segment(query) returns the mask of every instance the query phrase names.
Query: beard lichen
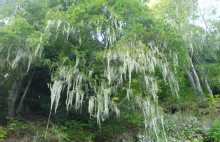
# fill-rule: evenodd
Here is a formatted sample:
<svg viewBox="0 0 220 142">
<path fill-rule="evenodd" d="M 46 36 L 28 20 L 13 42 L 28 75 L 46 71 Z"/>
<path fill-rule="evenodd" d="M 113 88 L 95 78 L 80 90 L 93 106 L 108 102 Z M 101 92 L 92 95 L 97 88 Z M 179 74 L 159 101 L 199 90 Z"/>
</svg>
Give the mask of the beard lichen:
<svg viewBox="0 0 220 142">
<path fill-rule="evenodd" d="M 79 58 L 76 59 L 75 67 L 67 66 L 59 66 L 52 76 L 52 84 L 50 85 L 51 93 L 51 109 L 57 109 L 62 91 L 66 88 L 66 93 L 67 97 L 66 102 L 66 107 L 68 111 L 73 106 L 77 109 L 81 108 L 86 98 L 88 99 L 88 110 L 90 117 L 94 117 L 97 119 L 97 123 L 100 127 L 102 121 L 109 117 L 110 110 L 116 113 L 117 117 L 120 117 L 120 111 L 119 106 L 123 104 L 123 102 L 119 103 L 112 99 L 119 89 L 123 89 L 126 90 L 126 95 L 124 99 L 132 100 L 136 100 L 136 105 L 141 108 L 145 119 L 144 123 L 146 130 L 150 130 L 154 132 L 158 141 L 160 139 L 159 134 L 163 134 L 163 138 L 166 138 L 165 133 L 163 128 L 163 117 L 162 112 L 159 108 L 158 103 L 158 98 L 157 94 L 159 89 L 155 72 L 159 70 L 163 76 L 164 82 L 169 84 L 172 92 L 177 95 L 179 90 L 178 83 L 170 69 L 165 55 L 159 51 L 158 47 L 149 48 L 141 42 L 129 42 L 119 41 L 115 47 L 97 53 L 102 56 L 104 65 L 103 72 L 100 76 L 100 78 L 95 78 L 93 75 L 93 70 L 87 71 L 86 73 L 77 65 L 81 63 Z M 137 80 L 144 83 L 145 92 L 140 92 L 140 94 L 134 94 L 132 83 L 132 79 L 135 78 L 134 74 L 138 74 L 143 77 Z M 85 88 L 85 84 L 89 85 L 91 89 L 94 93 L 88 95 Z M 177 58 L 174 53 L 174 58 Z"/>
</svg>

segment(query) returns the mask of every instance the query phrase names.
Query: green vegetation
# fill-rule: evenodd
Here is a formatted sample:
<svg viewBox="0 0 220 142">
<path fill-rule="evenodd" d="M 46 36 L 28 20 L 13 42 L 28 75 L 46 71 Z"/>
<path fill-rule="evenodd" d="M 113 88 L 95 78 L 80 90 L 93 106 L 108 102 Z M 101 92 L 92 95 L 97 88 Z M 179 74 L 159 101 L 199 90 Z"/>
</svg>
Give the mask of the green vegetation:
<svg viewBox="0 0 220 142">
<path fill-rule="evenodd" d="M 197 0 L 91 0 L 18 0 L 0 0 L 0 130 L 0 141 L 32 141 L 36 142 L 73 141 L 101 142 L 106 141 L 153 141 L 158 142 L 165 141 L 169 142 L 184 141 L 200 142 L 219 141 L 220 101 L 220 50 L 220 32 L 219 19 L 215 18 L 219 16 L 213 7 L 202 13 Z M 197 21 L 204 25 L 196 25 Z"/>
<path fill-rule="evenodd" d="M 218 120 L 216 120 L 216 122 L 215 120 L 211 126 L 209 133 L 209 138 L 213 141 L 220 141 L 220 121 Z"/>
</svg>

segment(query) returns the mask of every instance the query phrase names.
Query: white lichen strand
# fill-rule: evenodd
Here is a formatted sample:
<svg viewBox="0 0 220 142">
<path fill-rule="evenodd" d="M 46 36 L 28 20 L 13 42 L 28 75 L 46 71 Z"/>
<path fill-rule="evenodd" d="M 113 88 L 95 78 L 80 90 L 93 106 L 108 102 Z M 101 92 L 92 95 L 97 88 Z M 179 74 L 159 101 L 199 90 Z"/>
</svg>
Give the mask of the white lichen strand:
<svg viewBox="0 0 220 142">
<path fill-rule="evenodd" d="M 54 81 L 54 83 L 53 84 L 48 87 L 50 87 L 51 95 L 51 111 L 53 107 L 54 104 L 55 113 L 56 112 L 60 98 L 62 89 L 63 87 L 63 83 L 60 81 Z"/>
<path fill-rule="evenodd" d="M 145 124 L 146 130 L 153 131 L 158 140 L 159 138 L 159 134 L 163 134 L 165 139 L 165 132 L 162 132 L 159 128 L 165 123 L 160 119 L 162 119 L 161 112 L 158 108 L 158 98 L 157 94 L 159 90 L 155 74 L 156 68 L 159 69 L 163 76 L 165 82 L 169 84 L 172 92 L 177 95 L 178 95 L 179 88 L 178 83 L 175 78 L 172 72 L 168 63 L 165 55 L 163 55 L 157 47 L 148 48 L 144 44 L 140 42 L 130 43 L 119 42 L 115 48 L 109 49 L 99 53 L 99 55 L 102 55 L 104 60 L 103 61 L 106 65 L 103 72 L 103 76 L 98 80 L 93 78 L 93 71 L 89 71 L 86 73 L 82 74 L 79 69 L 78 64 L 80 64 L 80 60 L 76 57 L 76 62 L 74 67 L 63 66 L 59 66 L 53 77 L 52 76 L 53 83 L 50 88 L 51 88 L 51 108 L 55 101 L 55 110 L 57 109 L 58 103 L 60 96 L 61 91 L 66 87 L 67 93 L 66 107 L 68 111 L 72 106 L 75 106 L 75 109 L 79 109 L 83 104 L 83 100 L 86 93 L 85 89 L 83 88 L 83 84 L 89 84 L 90 89 L 94 90 L 94 94 L 89 96 L 88 105 L 88 111 L 91 117 L 96 117 L 98 126 L 100 126 L 102 121 L 109 117 L 110 111 L 114 111 L 119 118 L 120 116 L 120 112 L 118 105 L 115 101 L 111 100 L 112 96 L 117 93 L 118 88 L 123 87 L 127 93 L 126 97 L 129 101 L 135 99 L 136 104 L 142 109 L 143 114 L 145 118 Z M 132 86 L 134 75 L 142 76 L 141 80 L 145 83 L 145 93 L 149 94 L 148 97 L 143 97 L 142 94 L 135 94 Z M 177 59 L 174 59 L 175 64 L 178 64 Z M 173 54 L 175 58 L 176 55 Z M 74 105 L 72 103 L 75 102 Z"/>
</svg>

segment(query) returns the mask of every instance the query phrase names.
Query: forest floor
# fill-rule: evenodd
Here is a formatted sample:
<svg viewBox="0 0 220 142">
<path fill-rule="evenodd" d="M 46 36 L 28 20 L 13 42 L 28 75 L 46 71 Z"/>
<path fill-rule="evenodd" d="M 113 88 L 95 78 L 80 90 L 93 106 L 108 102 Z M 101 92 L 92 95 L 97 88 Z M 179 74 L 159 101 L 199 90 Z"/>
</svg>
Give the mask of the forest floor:
<svg viewBox="0 0 220 142">
<path fill-rule="evenodd" d="M 14 119 L 7 119 L 8 123 L 0 128 L 0 142 L 59 142 L 65 141 L 70 142 L 106 142 L 110 141 L 119 142 L 124 139 L 133 142 L 138 141 L 136 136 L 140 131 L 139 127 L 133 123 L 121 120 L 113 119 L 115 120 L 108 120 L 102 124 L 101 131 L 97 126 L 96 121 L 81 122 L 74 120 L 70 120 L 64 123 L 57 123 L 57 121 L 50 121 L 50 124 L 48 128 L 46 138 L 45 134 L 48 121 L 48 117 L 39 113 L 31 113 L 21 117 L 17 117 Z M 197 109 L 193 111 L 187 110 L 183 110 L 171 107 L 165 114 L 169 115 L 169 120 L 165 129 L 169 130 L 168 134 L 174 137 L 178 134 L 179 135 L 185 138 L 185 140 L 191 141 L 193 142 L 202 137 L 201 141 L 211 142 L 209 139 L 209 132 L 208 132 L 214 121 L 220 120 L 220 102 L 217 102 L 215 107 L 203 107 Z M 179 124 L 174 126 L 174 123 Z M 175 110 L 175 112 L 171 111 Z M 176 139 L 178 140 L 178 136 Z"/>
</svg>

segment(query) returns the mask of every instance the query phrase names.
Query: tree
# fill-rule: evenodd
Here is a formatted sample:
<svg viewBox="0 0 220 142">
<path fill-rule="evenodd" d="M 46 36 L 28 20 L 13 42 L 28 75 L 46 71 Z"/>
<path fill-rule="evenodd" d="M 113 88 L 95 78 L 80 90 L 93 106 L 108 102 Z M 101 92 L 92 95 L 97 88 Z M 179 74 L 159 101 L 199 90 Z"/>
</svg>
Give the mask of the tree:
<svg viewBox="0 0 220 142">
<path fill-rule="evenodd" d="M 203 68 L 199 67 L 204 65 L 201 64 L 208 64 L 206 63 L 216 62 L 218 53 L 218 41 L 214 39 L 216 39 L 218 32 L 213 33 L 214 25 L 213 19 L 207 17 L 207 13 L 213 16 L 209 17 L 217 17 L 209 11 L 216 11 L 213 8 L 201 10 L 198 6 L 198 2 L 189 0 L 190 1 L 176 1 L 162 0 L 157 2 L 151 7 L 158 19 L 161 19 L 168 23 L 172 24 L 172 26 L 179 28 L 177 33 L 181 33 L 181 36 L 185 38 L 185 47 L 183 46 L 186 50 L 188 61 L 184 60 L 181 64 L 185 66 L 185 70 L 188 77 L 190 83 L 194 90 L 198 92 L 205 101 L 205 97 L 204 93 L 212 93 L 211 88 L 209 84 L 213 81 L 207 81 L 210 76 L 208 78 L 206 73 L 211 71 Z M 195 25 L 199 21 L 203 23 L 205 27 L 199 27 L 202 25 Z M 216 23 L 218 23 L 216 20 L 215 18 Z"/>
<path fill-rule="evenodd" d="M 134 106 L 143 112 L 145 123 L 145 127 L 152 141 L 164 139 L 167 141 L 163 125 L 163 115 L 158 103 L 158 93 L 161 93 L 161 89 L 167 90 L 167 95 L 172 94 L 178 97 L 179 91 L 179 87 L 178 80 L 184 76 L 184 67 L 177 63 L 183 64 L 188 54 L 184 37 L 178 29 L 180 27 L 172 17 L 165 24 L 163 20 L 150 16 L 153 12 L 146 6 L 138 0 L 129 1 L 123 0 L 116 0 L 72 1 L 65 2 L 43 1 L 40 0 L 36 1 L 22 1 L 19 3 L 20 9 L 11 17 L 8 24 L 1 25 L 0 32 L 5 35 L 0 37 L 0 42 L 2 47 L 1 55 L 7 59 L 6 65 L 12 69 L 21 71 L 19 73 L 20 78 L 12 86 L 13 90 L 9 96 L 12 96 L 13 103 L 8 106 L 13 108 L 19 94 L 20 85 L 25 72 L 31 73 L 33 68 L 46 66 L 51 69 L 48 72 L 51 78 L 51 82 L 47 82 L 51 92 L 51 104 L 50 109 L 56 111 L 60 102 L 62 97 L 66 98 L 66 108 L 68 112 L 72 108 L 81 111 L 83 106 L 87 106 L 90 116 L 96 118 L 99 126 L 103 120 L 109 119 L 110 112 L 115 112 L 119 118 L 122 105 L 129 107 Z M 31 82 L 31 74 L 29 80 L 29 82 L 20 103 L 21 105 Z M 182 20 L 183 16 L 187 21 L 187 15 L 179 15 L 178 20 Z M 129 99 L 131 106 L 127 106 L 124 102 Z M 176 74 L 180 74 L 180 78 L 175 78 Z M 154 132 L 154 136 L 150 135 L 150 130 Z M 13 109 L 11 117 L 15 113 Z M 183 11 L 179 5 L 181 13 Z"/>
<path fill-rule="evenodd" d="M 118 107 L 126 98 L 132 100 L 135 104 L 135 100 L 139 100 L 137 104 L 142 108 L 146 117 L 145 124 L 146 128 L 150 127 L 154 130 L 157 138 L 159 139 L 159 131 L 157 125 L 162 116 L 154 114 L 158 111 L 158 107 L 154 107 L 150 100 L 153 99 L 156 105 L 158 100 L 157 94 L 158 90 L 156 73 L 162 69 L 164 81 L 170 83 L 172 92 L 178 94 L 178 85 L 173 75 L 170 71 L 166 55 L 158 49 L 164 48 L 160 42 L 154 42 L 147 34 L 147 30 L 151 25 L 152 21 L 147 15 L 147 8 L 136 1 L 112 1 L 108 2 L 104 1 L 94 1 L 88 4 L 86 1 L 75 3 L 65 12 L 59 12 L 59 10 L 52 11 L 48 17 L 46 29 L 50 34 L 52 39 L 48 47 L 50 48 L 58 46 L 55 51 L 55 55 L 48 55 L 49 57 L 53 56 L 53 60 L 47 59 L 50 63 L 54 64 L 55 69 L 52 76 L 52 82 L 49 87 L 52 93 L 51 106 L 51 110 L 55 106 L 56 111 L 63 90 L 67 90 L 67 99 L 66 101 L 67 109 L 71 108 L 73 101 L 75 101 L 74 107 L 79 110 L 84 101 L 84 98 L 88 99 L 88 109 L 91 116 L 96 117 L 99 125 L 104 120 L 109 117 L 110 110 L 114 110 L 119 117 L 120 112 Z M 134 84 L 139 84 L 140 88 L 133 88 Z M 116 97 L 120 99 L 117 102 L 112 99 Z M 120 94 L 116 92 L 122 92 Z"/>
<path fill-rule="evenodd" d="M 8 99 L 8 114 L 13 117 L 14 115 L 15 104 L 17 99 L 19 95 L 22 91 L 21 89 L 23 76 L 28 72 L 31 66 L 41 55 L 42 45 L 43 43 L 41 33 L 34 25 L 30 25 L 34 23 L 29 23 L 28 20 L 31 20 L 31 22 L 35 22 L 33 20 L 29 19 L 28 12 L 25 8 L 24 10 L 22 6 L 23 3 L 21 1 L 20 5 L 12 4 L 9 2 L 8 4 L 10 8 L 7 9 L 10 11 L 12 10 L 11 8 L 16 7 L 16 8 L 12 15 L 4 15 L 9 17 L 4 18 L 4 21 L 7 20 L 4 24 L 0 26 L 0 32 L 2 36 L 0 37 L 1 49 L 1 57 L 7 60 L 5 62 L 4 64 L 7 68 L 15 70 L 17 70 L 18 74 L 18 78 L 15 80 L 14 84 L 11 89 L 13 91 L 10 91 Z"/>
</svg>

